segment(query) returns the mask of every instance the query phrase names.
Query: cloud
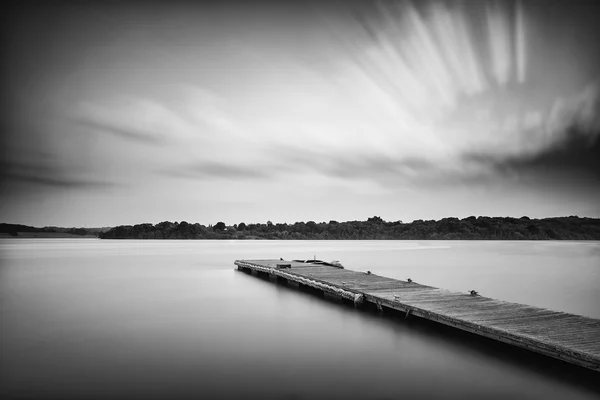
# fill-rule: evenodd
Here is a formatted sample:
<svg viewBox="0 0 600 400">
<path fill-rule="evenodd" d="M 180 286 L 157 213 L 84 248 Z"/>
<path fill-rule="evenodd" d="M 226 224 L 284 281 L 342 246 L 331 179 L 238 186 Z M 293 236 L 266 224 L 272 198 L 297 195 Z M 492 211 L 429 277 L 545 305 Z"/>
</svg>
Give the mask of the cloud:
<svg viewBox="0 0 600 400">
<path fill-rule="evenodd" d="M 274 169 L 262 167 L 254 165 L 237 165 L 233 163 L 216 162 L 208 161 L 201 161 L 157 171 L 159 174 L 181 178 L 196 179 L 225 179 L 234 180 L 257 179 L 265 179 L 273 177 L 277 174 Z"/>
<path fill-rule="evenodd" d="M 108 135 L 128 140 L 132 144 L 142 144 L 153 145 L 154 149 L 150 147 L 131 149 L 137 154 L 151 154 L 151 162 L 168 158 L 168 152 L 179 152 L 178 157 L 209 158 L 220 151 L 223 146 L 233 142 L 239 143 L 245 139 L 245 132 L 226 111 L 227 103 L 224 99 L 210 91 L 194 85 L 177 84 L 164 89 L 159 97 L 155 95 L 140 96 L 118 96 L 100 101 L 79 102 L 70 112 L 71 121 L 75 121 L 79 125 L 107 135 L 100 137 L 105 147 L 128 145 L 124 143 L 112 143 Z M 155 151 L 160 149 L 160 155 Z"/>
<path fill-rule="evenodd" d="M 392 191 L 403 188 L 419 186 L 445 185 L 468 181 L 476 182 L 483 176 L 481 168 L 475 168 L 458 164 L 453 158 L 440 158 L 437 154 L 405 155 L 401 154 L 393 155 L 387 155 L 373 150 L 350 150 L 346 152 L 330 152 L 325 149 L 299 148 L 276 145 L 268 153 L 278 156 L 272 159 L 273 165 L 272 169 L 275 176 L 291 180 L 295 176 L 306 178 L 320 176 L 330 183 L 334 182 L 351 185 L 359 189 L 363 185 Z"/>
<path fill-rule="evenodd" d="M 489 47 L 491 51 L 492 67 L 494 76 L 498 84 L 503 86 L 509 81 L 511 72 L 512 63 L 510 33 L 510 24 L 507 17 L 507 13 L 502 11 L 500 3 L 486 3 L 487 22 L 489 33 Z"/>
<path fill-rule="evenodd" d="M 357 154 L 339 155 L 339 154 L 334 157 L 324 155 L 318 160 L 313 157 L 313 163 L 320 172 L 324 174 L 332 177 L 348 179 L 369 179 L 367 180 L 386 182 L 396 179 L 403 179 L 410 178 L 416 175 L 422 175 L 437 168 L 431 161 L 424 158 L 409 157 L 401 158 L 393 158 L 377 154 Z"/>
<path fill-rule="evenodd" d="M 302 147 L 302 139 L 317 146 L 327 146 L 345 153 L 349 150 L 361 152 L 379 151 L 381 156 L 396 160 L 393 169 L 404 170 L 400 166 L 405 159 L 423 159 L 429 162 L 446 164 L 449 157 L 459 158 L 461 153 L 479 147 L 503 146 L 512 150 L 526 140 L 525 124 L 529 130 L 545 116 L 538 101 L 526 105 L 532 110 L 525 123 L 521 114 L 523 108 L 515 99 L 520 100 L 526 73 L 526 13 L 521 5 L 501 5 L 485 2 L 467 6 L 460 2 L 437 2 L 419 3 L 400 1 L 396 2 L 378 2 L 375 10 L 353 12 L 344 24 L 329 22 L 346 54 L 338 59 L 335 73 L 328 82 L 334 84 L 322 130 L 313 122 L 325 114 L 317 110 L 295 126 L 283 127 L 300 133 L 295 140 Z M 310 136 L 301 131 L 300 126 L 311 132 Z M 373 165 L 372 161 L 365 160 L 366 165 Z"/>
<path fill-rule="evenodd" d="M 463 162 L 490 167 L 493 171 L 506 175 L 517 175 L 527 172 L 548 175 L 560 173 L 577 174 L 586 174 L 600 181 L 600 83 L 592 82 L 576 95 L 569 98 L 559 98 L 555 101 L 545 122 L 539 113 L 529 112 L 524 115 L 523 129 L 518 138 L 520 146 L 514 148 L 502 147 L 483 150 L 468 151 L 462 154 Z"/>
<path fill-rule="evenodd" d="M 559 138 L 565 135 L 573 135 L 571 132 L 578 132 L 574 134 L 587 137 L 588 144 L 592 145 L 597 140 L 600 133 L 600 81 L 596 81 L 588 84 L 582 92 L 570 98 L 558 98 L 555 102 L 550 113 L 546 126 L 546 130 L 552 135 Z"/>
<path fill-rule="evenodd" d="M 165 142 L 165 138 L 155 133 L 129 127 L 121 125 L 117 122 L 100 121 L 92 119 L 88 119 L 81 117 L 76 122 L 93 129 L 115 135 L 115 136 L 143 143 L 154 144 L 160 144 Z"/>
<path fill-rule="evenodd" d="M 71 118 L 77 122 L 93 129 L 112 134 L 116 136 L 143 143 L 154 144 L 162 144 L 170 140 L 189 136 L 191 130 L 189 124 L 181 117 L 162 102 L 150 98 L 125 96 L 114 99 L 106 104 L 102 104 L 90 102 L 80 102 L 71 112 Z"/>
<path fill-rule="evenodd" d="M 519 83 L 524 83 L 527 75 L 527 50 L 526 27 L 526 17 L 522 1 L 518 0 L 516 8 L 516 17 L 515 40 L 515 45 L 517 76 Z"/>
<path fill-rule="evenodd" d="M 290 173 L 303 173 L 312 172 L 325 177 L 346 181 L 369 182 L 388 188 L 399 188 L 405 185 L 450 185 L 460 183 L 478 184 L 498 178 L 511 178 L 527 174 L 539 178 L 548 178 L 555 174 L 600 176 L 599 170 L 598 137 L 600 133 L 600 85 L 592 81 L 577 95 L 557 99 L 548 112 L 529 110 L 507 113 L 504 119 L 483 118 L 481 127 L 496 122 L 498 126 L 489 128 L 492 136 L 465 136 L 461 143 L 452 143 L 446 127 L 438 127 L 439 131 L 427 131 L 447 146 L 447 152 L 438 150 L 435 146 L 427 145 L 424 137 L 407 148 L 403 148 L 400 141 L 395 148 L 388 139 L 389 151 L 385 151 L 362 142 L 362 146 L 347 147 L 342 151 L 327 151 L 331 149 L 323 146 L 300 146 L 294 147 L 276 146 L 268 153 L 278 155 Z M 407 141 L 411 136 L 403 135 Z M 415 143 L 423 143 L 419 148 Z M 445 138 L 439 132 L 446 133 Z"/>
<path fill-rule="evenodd" d="M 529 112 L 524 115 L 517 141 L 518 147 L 509 154 L 506 154 L 507 158 L 533 158 L 540 154 L 547 154 L 559 152 L 563 150 L 568 151 L 581 148 L 592 148 L 598 140 L 600 133 L 600 81 L 594 81 L 585 86 L 583 90 L 571 97 L 558 97 L 544 119 L 539 113 Z"/>
<path fill-rule="evenodd" d="M 489 170 L 494 174 L 509 177 L 516 177 L 530 174 L 538 178 L 562 178 L 566 176 L 572 178 L 591 178 L 600 183 L 600 143 L 597 141 L 590 146 L 587 137 L 575 131 L 570 131 L 565 141 L 557 145 L 537 153 L 518 156 L 508 156 L 504 157 L 483 153 L 468 153 L 463 156 L 463 161 Z"/>
<path fill-rule="evenodd" d="M 39 176 L 15 173 L 10 173 L 6 176 L 10 179 L 14 179 L 19 181 L 42 185 L 58 188 L 71 189 L 93 189 L 110 188 L 116 186 L 114 183 L 98 181 L 90 181 L 71 178 Z"/>
<path fill-rule="evenodd" d="M 352 56 L 373 82 L 388 93 L 413 116 L 428 120 L 438 117 L 455 108 L 462 95 L 473 96 L 483 92 L 490 87 L 486 79 L 486 65 L 484 58 L 489 54 L 481 53 L 476 47 L 473 33 L 475 24 L 468 14 L 465 7 L 459 3 L 450 4 L 434 2 L 420 8 L 407 0 L 389 4 L 378 2 L 378 12 L 372 15 L 355 15 L 356 20 L 367 34 Z M 503 85 L 508 81 L 512 62 L 511 53 L 509 14 L 507 10 L 488 7 L 488 18 L 490 45 L 492 72 Z"/>
<path fill-rule="evenodd" d="M 73 171 L 68 171 L 61 167 L 43 162 L 7 161 L 0 161 L 0 177 L 3 181 L 8 180 L 61 189 L 103 189 L 118 186 L 115 183 L 86 178 Z"/>
<path fill-rule="evenodd" d="M 239 128 L 231 116 L 225 110 L 231 107 L 224 98 L 205 88 L 191 85 L 180 86 L 180 99 L 178 103 L 181 115 L 193 124 L 198 126 L 202 126 L 217 131 L 231 133 L 235 133 Z"/>
<path fill-rule="evenodd" d="M 598 180 L 600 180 L 600 143 L 597 139 L 590 144 L 590 139 L 588 135 L 572 128 L 566 135 L 564 140 L 560 145 L 552 147 L 531 157 L 526 157 L 519 159 L 510 159 L 505 161 L 505 165 L 511 166 L 514 168 L 526 168 L 538 170 L 544 170 L 549 172 L 562 170 L 576 172 L 586 172 L 591 174 Z"/>
</svg>

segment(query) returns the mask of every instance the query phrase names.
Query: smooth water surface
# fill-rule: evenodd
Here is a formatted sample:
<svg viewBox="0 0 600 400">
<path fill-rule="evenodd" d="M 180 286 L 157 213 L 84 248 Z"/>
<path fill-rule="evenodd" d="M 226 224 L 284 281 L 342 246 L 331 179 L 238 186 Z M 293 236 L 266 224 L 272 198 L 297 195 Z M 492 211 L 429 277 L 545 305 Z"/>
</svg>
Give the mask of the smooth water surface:
<svg viewBox="0 0 600 400">
<path fill-rule="evenodd" d="M 340 259 L 347 269 L 366 271 L 458 291 L 475 289 L 486 296 L 600 318 L 600 242 L 315 241 L 114 241 L 86 239 L 0 239 L 0 393 L 2 398 L 242 398 L 345 398 L 368 399 L 416 398 L 520 398 L 587 399 L 598 398 L 600 390 L 586 371 L 497 345 L 419 321 L 377 315 L 251 276 L 234 269 L 234 259 L 299 258 Z"/>
</svg>

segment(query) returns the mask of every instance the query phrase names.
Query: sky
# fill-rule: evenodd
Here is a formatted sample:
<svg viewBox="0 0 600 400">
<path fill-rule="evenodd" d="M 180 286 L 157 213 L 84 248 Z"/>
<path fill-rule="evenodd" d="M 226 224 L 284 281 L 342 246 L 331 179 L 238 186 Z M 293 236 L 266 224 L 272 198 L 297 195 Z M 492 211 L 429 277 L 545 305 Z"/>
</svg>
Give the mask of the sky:
<svg viewBox="0 0 600 400">
<path fill-rule="evenodd" d="M 575 215 L 600 218 L 600 27 L 597 23 L 600 7 L 588 1 L 280 1 L 269 2 L 21 1 L 4 8 L 2 20 L 2 103 L 0 147 L 0 221 L 37 226 L 108 226 L 165 221 L 245 223 L 364 220 L 375 215 L 388 221 L 477 216 L 549 217 Z"/>
</svg>

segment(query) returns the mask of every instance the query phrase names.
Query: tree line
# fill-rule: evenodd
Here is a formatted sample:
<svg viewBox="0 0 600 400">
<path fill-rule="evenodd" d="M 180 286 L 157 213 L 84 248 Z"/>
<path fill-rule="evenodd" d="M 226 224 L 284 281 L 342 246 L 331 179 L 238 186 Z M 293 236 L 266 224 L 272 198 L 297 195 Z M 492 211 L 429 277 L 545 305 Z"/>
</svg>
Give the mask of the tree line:
<svg viewBox="0 0 600 400">
<path fill-rule="evenodd" d="M 98 236 L 103 239 L 260 239 L 283 240 L 600 240 L 600 218 L 580 218 L 576 216 L 535 219 L 527 218 L 472 216 L 464 219 L 454 218 L 444 218 L 440 220 L 416 220 L 410 223 L 399 221 L 385 221 L 376 215 L 364 221 L 297 222 L 292 224 L 282 223 L 243 223 L 228 225 L 222 222 L 207 226 L 196 223 L 164 221 L 155 225 L 149 223 L 134 225 L 121 225 L 104 232 L 99 232 Z"/>
<path fill-rule="evenodd" d="M 41 228 L 18 224 L 14 224 L 0 223 L 0 232 L 15 237 L 19 236 L 19 233 L 39 233 L 66 234 L 80 236 L 98 236 L 100 232 L 108 230 L 111 228 L 89 228 L 63 227 L 49 226 Z"/>
</svg>

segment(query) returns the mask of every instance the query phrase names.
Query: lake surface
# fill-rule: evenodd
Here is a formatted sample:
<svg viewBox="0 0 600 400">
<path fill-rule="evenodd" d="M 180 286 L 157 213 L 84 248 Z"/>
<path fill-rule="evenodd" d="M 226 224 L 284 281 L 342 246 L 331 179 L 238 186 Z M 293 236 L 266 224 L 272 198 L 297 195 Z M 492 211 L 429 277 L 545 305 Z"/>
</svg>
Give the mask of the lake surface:
<svg viewBox="0 0 600 400">
<path fill-rule="evenodd" d="M 371 272 L 457 291 L 476 290 L 486 296 L 600 318 L 600 242 L 312 241 L 117 241 L 87 239 L 0 239 L 0 394 L 2 398 L 68 399 L 91 398 L 194 398 L 333 399 L 451 398 L 598 399 L 600 387 L 594 380 L 599 375 L 483 340 L 415 320 L 406 320 L 359 310 L 234 270 L 234 259 L 273 258 L 313 258 L 341 261 L 347 269 Z"/>
</svg>

